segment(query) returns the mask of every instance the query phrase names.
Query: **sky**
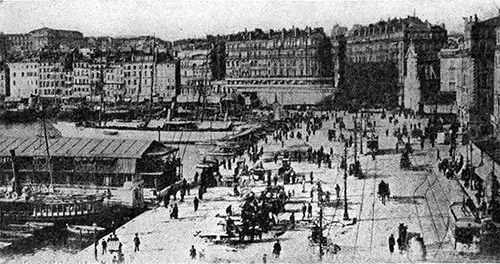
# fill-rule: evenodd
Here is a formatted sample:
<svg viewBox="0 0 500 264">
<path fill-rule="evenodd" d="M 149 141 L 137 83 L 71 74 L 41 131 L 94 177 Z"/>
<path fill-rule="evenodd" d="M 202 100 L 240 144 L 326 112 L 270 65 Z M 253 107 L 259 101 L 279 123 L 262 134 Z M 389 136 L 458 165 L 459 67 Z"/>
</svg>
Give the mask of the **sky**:
<svg viewBox="0 0 500 264">
<path fill-rule="evenodd" d="M 463 18 L 477 14 L 480 20 L 499 15 L 500 0 L 201 0 L 197 1 L 193 0 L 0 0 L 0 32 L 9 33 L 24 33 L 43 27 L 61 29 L 78 30 L 86 36 L 124 36 L 153 35 L 168 40 L 197 37 L 205 37 L 208 33 L 213 35 L 233 33 L 249 29 L 260 28 L 264 30 L 296 27 L 303 28 L 307 26 L 322 27 L 329 34 L 334 24 L 350 27 L 354 24 L 368 24 L 396 17 L 406 17 L 413 14 L 434 24 L 444 23 L 449 32 L 463 32 Z"/>
</svg>

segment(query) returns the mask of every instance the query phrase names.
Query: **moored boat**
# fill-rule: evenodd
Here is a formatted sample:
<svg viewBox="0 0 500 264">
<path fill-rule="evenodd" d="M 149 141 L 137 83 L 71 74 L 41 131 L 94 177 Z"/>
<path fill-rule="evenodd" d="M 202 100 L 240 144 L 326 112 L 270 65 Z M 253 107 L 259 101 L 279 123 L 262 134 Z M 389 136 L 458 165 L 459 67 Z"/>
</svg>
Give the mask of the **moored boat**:
<svg viewBox="0 0 500 264">
<path fill-rule="evenodd" d="M 104 130 L 103 133 L 105 135 L 118 135 L 119 133 L 118 131 L 114 130 Z"/>
<path fill-rule="evenodd" d="M 106 230 L 106 228 L 97 226 L 95 223 L 94 224 L 90 226 L 86 225 L 72 225 L 66 224 L 67 230 L 72 233 L 74 234 L 85 235 L 93 235 Z"/>
</svg>

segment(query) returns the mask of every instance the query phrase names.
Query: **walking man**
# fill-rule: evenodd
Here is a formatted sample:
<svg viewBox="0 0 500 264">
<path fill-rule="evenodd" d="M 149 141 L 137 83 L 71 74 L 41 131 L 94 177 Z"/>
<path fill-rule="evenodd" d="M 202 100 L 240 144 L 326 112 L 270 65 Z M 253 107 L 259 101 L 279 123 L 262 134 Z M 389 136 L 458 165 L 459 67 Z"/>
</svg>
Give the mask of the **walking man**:
<svg viewBox="0 0 500 264">
<path fill-rule="evenodd" d="M 293 211 L 292 214 L 290 216 L 291 229 L 295 229 L 295 216 Z"/>
<path fill-rule="evenodd" d="M 308 205 L 307 211 L 308 209 L 308 218 L 311 218 L 312 216 L 312 206 L 310 202 Z"/>
<path fill-rule="evenodd" d="M 199 205 L 199 199 L 196 197 L 195 197 L 193 202 L 194 204 L 194 211 L 197 212 Z"/>
<path fill-rule="evenodd" d="M 138 236 L 138 233 L 135 233 L 134 241 L 135 249 L 134 247 L 134 252 L 141 251 L 139 250 L 140 240 Z"/>
<path fill-rule="evenodd" d="M 94 244 L 94 253 L 95 259 L 97 262 L 98 258 L 98 241 L 96 240 Z"/>
<path fill-rule="evenodd" d="M 196 250 L 194 246 L 193 244 L 190 250 L 190 255 L 192 259 L 196 259 Z"/>
<path fill-rule="evenodd" d="M 274 254 L 275 258 L 279 258 L 281 250 L 281 246 L 279 242 L 279 240 L 277 240 L 273 247 L 273 256 Z"/>
<path fill-rule="evenodd" d="M 392 255 L 394 251 L 395 241 L 393 234 L 391 234 L 388 241 L 389 245 L 389 250 Z"/>
<path fill-rule="evenodd" d="M 105 239 L 102 239 L 101 245 L 102 247 L 102 254 L 105 255 L 103 254 L 107 253 L 107 243 Z"/>
<path fill-rule="evenodd" d="M 340 198 L 340 191 L 341 189 L 339 185 L 337 184 L 336 183 L 335 192 L 336 190 L 337 200 L 340 200 L 341 196 Z"/>
</svg>

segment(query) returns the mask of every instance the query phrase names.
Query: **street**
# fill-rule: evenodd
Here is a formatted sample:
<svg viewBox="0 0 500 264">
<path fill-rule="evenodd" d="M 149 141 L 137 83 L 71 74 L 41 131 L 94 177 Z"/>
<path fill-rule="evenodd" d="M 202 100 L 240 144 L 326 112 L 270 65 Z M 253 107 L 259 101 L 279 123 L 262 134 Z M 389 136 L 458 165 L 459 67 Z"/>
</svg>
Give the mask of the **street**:
<svg viewBox="0 0 500 264">
<path fill-rule="evenodd" d="M 484 260 L 454 253 L 449 212 L 449 205 L 454 201 L 462 201 L 462 193 L 457 181 L 449 180 L 437 173 L 436 152 L 427 141 L 422 151 L 417 141 L 412 142 L 414 151 L 410 158 L 413 167 L 407 171 L 399 168 L 401 154 L 395 153 L 394 148 L 396 140 L 391 134 L 386 138 L 385 129 L 393 130 L 396 126 L 378 118 L 376 131 L 379 136 L 380 154 L 373 159 L 371 155 L 358 155 L 365 177 L 361 179 L 351 176 L 347 177 L 348 195 L 348 214 L 351 219 L 356 218 L 357 222 L 353 225 L 343 221 L 344 207 L 342 200 L 324 208 L 323 221 L 326 227 L 323 234 L 342 249 L 336 254 L 324 254 L 322 262 L 419 262 L 423 261 L 413 245 L 403 253 L 396 248 L 393 254 L 389 253 L 388 238 L 392 234 L 397 238 L 399 224 L 407 225 L 409 233 L 419 233 L 426 246 L 426 261 L 434 262 L 479 261 Z M 197 213 L 193 211 L 192 199 L 197 192 L 193 190 L 184 203 L 179 203 L 179 220 L 168 219 L 168 209 L 161 207 L 147 212 L 118 229 L 116 233 L 121 238 L 126 263 L 169 262 L 190 262 L 189 249 L 191 245 L 204 252 L 204 259 L 194 261 L 211 262 L 262 263 L 263 254 L 267 254 L 267 262 L 305 263 L 320 262 L 318 246 L 312 245 L 307 238 L 311 233 L 312 221 L 317 219 L 319 212 L 317 192 L 313 192 L 313 217 L 302 220 L 301 206 L 310 201 L 310 193 L 320 180 L 324 191 L 330 191 L 335 202 L 335 185 L 344 186 L 344 171 L 339 167 L 344 144 L 339 142 L 327 142 L 327 130 L 333 127 L 332 118 L 321 129 L 311 136 L 309 144 L 316 150 L 322 145 L 327 153 L 332 146 L 334 152 L 332 169 L 328 169 L 325 163 L 319 169 L 317 164 L 292 162 L 293 170 L 307 175 L 306 191 L 302 193 L 302 183 L 284 185 L 287 192 L 293 190 L 295 194 L 287 205 L 285 213 L 279 215 L 279 220 L 287 220 L 293 211 L 297 222 L 296 230 L 289 230 L 279 237 L 282 248 L 281 257 L 277 259 L 272 258 L 272 246 L 275 240 L 271 235 L 265 234 L 262 241 L 238 243 L 213 243 L 195 236 L 201 232 L 222 232 L 217 223 L 223 218 L 217 218 L 216 214 L 223 214 L 226 207 L 231 204 L 235 212 L 239 213 L 241 203 L 240 198 L 233 196 L 232 187 L 217 187 L 208 189 Z M 377 194 L 377 186 L 382 180 L 390 185 L 391 198 L 384 205 Z M 267 144 L 260 142 L 265 152 L 281 150 L 281 142 L 275 142 L 270 138 Z M 142 242 L 140 252 L 133 253 L 133 235 L 138 232 Z M 80 253 L 82 260 L 91 261 L 93 257 L 93 246 Z M 248 185 L 248 190 L 258 193 L 266 187 L 264 182 Z M 282 162 L 263 162 L 263 168 L 277 170 Z M 285 140 L 285 147 L 303 143 L 295 138 Z M 353 127 L 352 117 L 344 117 L 348 129 Z M 421 122 L 423 126 L 425 121 L 403 120 L 398 125 Z M 314 184 L 309 183 L 309 174 L 313 170 Z M 353 148 L 349 152 L 349 163 L 353 162 Z M 446 146 L 436 146 L 445 154 Z M 366 154 L 366 139 L 363 143 Z M 300 131 L 306 133 L 303 125 Z M 222 170 L 223 174 L 233 173 Z"/>
</svg>

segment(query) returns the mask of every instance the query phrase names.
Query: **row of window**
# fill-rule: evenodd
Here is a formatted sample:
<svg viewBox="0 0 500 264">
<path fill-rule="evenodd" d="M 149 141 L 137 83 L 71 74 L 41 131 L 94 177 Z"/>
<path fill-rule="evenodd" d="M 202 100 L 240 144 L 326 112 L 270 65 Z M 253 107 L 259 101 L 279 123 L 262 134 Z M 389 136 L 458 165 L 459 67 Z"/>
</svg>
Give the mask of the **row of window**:
<svg viewBox="0 0 500 264">
<path fill-rule="evenodd" d="M 312 40 L 308 37 L 306 42 L 305 38 L 299 38 L 295 39 L 291 38 L 286 40 L 278 39 L 280 40 L 271 40 L 263 42 L 264 41 L 244 41 L 233 43 L 226 43 L 228 50 L 234 49 L 233 50 L 249 48 L 256 49 L 283 47 L 283 46 L 288 47 L 294 47 L 308 45 L 316 45 L 318 40 Z"/>
</svg>

